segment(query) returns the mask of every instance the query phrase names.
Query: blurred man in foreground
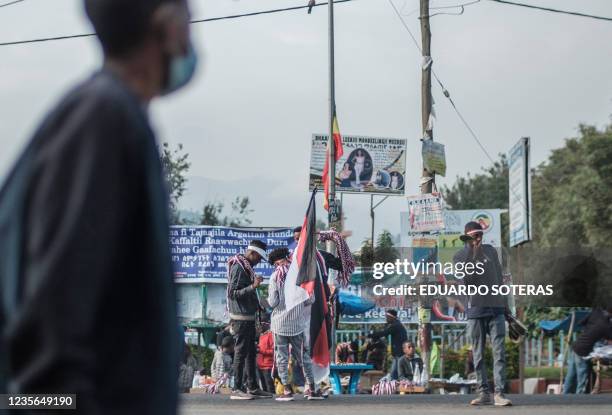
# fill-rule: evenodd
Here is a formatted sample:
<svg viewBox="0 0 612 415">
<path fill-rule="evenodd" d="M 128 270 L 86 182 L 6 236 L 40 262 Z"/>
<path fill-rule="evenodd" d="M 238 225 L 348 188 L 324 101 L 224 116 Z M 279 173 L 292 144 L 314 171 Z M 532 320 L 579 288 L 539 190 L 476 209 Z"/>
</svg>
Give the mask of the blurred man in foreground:
<svg viewBox="0 0 612 415">
<path fill-rule="evenodd" d="M 0 389 L 15 393 L 75 393 L 78 414 L 176 414 L 178 367 L 181 343 L 177 323 L 168 237 L 167 197 L 155 138 L 146 109 L 151 100 L 186 85 L 194 73 L 196 60 L 189 36 L 189 11 L 185 0 L 84 0 L 85 8 L 105 54 L 102 68 L 67 94 L 45 119 L 10 174 L 0 194 L 0 250 L 4 253 L 0 266 L 1 301 L 0 316 Z"/>
</svg>

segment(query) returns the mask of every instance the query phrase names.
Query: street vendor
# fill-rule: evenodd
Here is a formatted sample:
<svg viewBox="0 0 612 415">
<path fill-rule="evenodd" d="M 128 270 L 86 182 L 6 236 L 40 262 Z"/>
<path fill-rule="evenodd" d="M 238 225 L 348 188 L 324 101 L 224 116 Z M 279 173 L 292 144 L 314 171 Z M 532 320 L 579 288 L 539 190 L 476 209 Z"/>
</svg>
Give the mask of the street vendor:
<svg viewBox="0 0 612 415">
<path fill-rule="evenodd" d="M 398 365 L 398 374 L 399 380 L 408 380 L 413 381 L 420 382 L 420 379 L 414 379 L 414 374 L 418 372 L 420 375 L 423 371 L 423 361 L 420 357 L 415 351 L 414 343 L 407 341 L 403 345 L 403 349 L 404 355 L 400 359 Z"/>
</svg>

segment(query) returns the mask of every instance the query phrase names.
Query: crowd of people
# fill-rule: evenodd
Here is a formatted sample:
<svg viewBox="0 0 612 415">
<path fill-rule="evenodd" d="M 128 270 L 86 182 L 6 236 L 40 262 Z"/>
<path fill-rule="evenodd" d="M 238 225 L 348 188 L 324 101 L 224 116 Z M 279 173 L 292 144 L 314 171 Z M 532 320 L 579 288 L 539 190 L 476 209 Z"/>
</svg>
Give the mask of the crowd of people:
<svg viewBox="0 0 612 415">
<path fill-rule="evenodd" d="M 299 386 L 303 386 L 302 392 L 308 400 L 324 399 L 326 392 L 315 377 L 317 365 L 313 363 L 311 352 L 317 340 L 311 332 L 314 327 L 313 306 L 325 301 L 325 308 L 330 298 L 329 285 L 323 279 L 331 268 L 341 272 L 343 264 L 340 258 L 321 250 L 317 252 L 318 277 L 322 281 L 320 298 L 313 291 L 308 298 L 292 307 L 287 307 L 284 286 L 292 260 L 293 252 L 302 232 L 301 226 L 294 229 L 294 243 L 287 247 L 273 249 L 268 253 L 265 242 L 258 240 L 251 241 L 244 253 L 232 257 L 228 262 L 228 278 L 227 297 L 229 324 L 220 336 L 221 340 L 211 368 L 212 377 L 216 380 L 222 380 L 232 389 L 231 400 L 249 400 L 259 398 L 271 398 L 276 394 L 277 401 L 292 401 Z M 270 279 L 267 298 L 260 297 L 258 288 L 264 279 L 254 273 L 253 267 L 265 260 L 275 267 Z M 329 311 L 323 318 L 325 324 L 331 325 L 331 315 Z"/>
</svg>

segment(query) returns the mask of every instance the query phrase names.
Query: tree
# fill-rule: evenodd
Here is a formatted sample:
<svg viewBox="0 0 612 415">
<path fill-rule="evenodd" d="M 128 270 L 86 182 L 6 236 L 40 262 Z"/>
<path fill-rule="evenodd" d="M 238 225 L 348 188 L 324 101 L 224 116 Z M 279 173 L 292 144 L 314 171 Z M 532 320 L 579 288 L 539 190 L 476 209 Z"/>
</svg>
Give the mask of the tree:
<svg viewBox="0 0 612 415">
<path fill-rule="evenodd" d="M 164 141 L 160 149 L 160 159 L 164 172 L 169 194 L 169 199 L 170 219 L 172 224 L 180 224 L 180 219 L 178 209 L 178 203 L 183 194 L 186 189 L 187 180 L 186 175 L 189 170 L 191 164 L 188 160 L 189 154 L 183 151 L 183 145 L 179 143 L 173 150 L 168 143 Z"/>
<path fill-rule="evenodd" d="M 231 203 L 231 214 L 223 216 L 223 213 L 225 205 L 221 202 L 212 202 L 204 205 L 200 221 L 200 225 L 223 226 L 239 227 L 251 225 L 252 221 L 249 217 L 253 210 L 249 207 L 250 201 L 248 197 L 236 197 Z"/>
<path fill-rule="evenodd" d="M 379 235 L 377 241 L 374 253 L 374 258 L 375 262 L 396 262 L 394 261 L 400 257 L 397 251 L 394 246 L 393 239 L 391 233 L 387 230 L 383 230 Z"/>
<path fill-rule="evenodd" d="M 358 255 L 355 258 L 356 262 L 360 264 L 361 267 L 372 267 L 374 262 L 374 253 L 372 247 L 371 239 L 365 239 L 362 243 L 362 245 Z"/>
<path fill-rule="evenodd" d="M 493 166 L 483 169 L 483 173 L 472 176 L 469 172 L 466 178 L 458 177 L 456 183 L 450 188 L 443 186 L 442 190 L 446 203 L 453 209 L 474 209 L 491 208 L 508 209 L 508 162 L 505 154 L 499 154 L 500 159 L 494 162 Z"/>
<path fill-rule="evenodd" d="M 548 160 L 536 169 L 532 181 L 534 237 L 539 247 L 560 247 L 575 246 L 604 248 L 612 246 L 612 169 L 612 124 L 600 131 L 595 126 L 579 125 L 579 137 L 567 139 L 564 147 L 554 150 Z"/>
<path fill-rule="evenodd" d="M 455 184 L 451 187 L 443 186 L 441 190 L 445 200 L 451 209 L 481 209 L 485 208 L 494 209 L 508 209 L 509 182 L 508 163 L 507 158 L 505 154 L 499 154 L 500 159 L 494 163 L 490 168 L 483 169 L 483 173 L 472 176 L 469 172 L 466 177 L 457 177 Z M 503 214 L 501 218 L 502 244 L 507 247 L 508 241 L 508 215 Z"/>
</svg>

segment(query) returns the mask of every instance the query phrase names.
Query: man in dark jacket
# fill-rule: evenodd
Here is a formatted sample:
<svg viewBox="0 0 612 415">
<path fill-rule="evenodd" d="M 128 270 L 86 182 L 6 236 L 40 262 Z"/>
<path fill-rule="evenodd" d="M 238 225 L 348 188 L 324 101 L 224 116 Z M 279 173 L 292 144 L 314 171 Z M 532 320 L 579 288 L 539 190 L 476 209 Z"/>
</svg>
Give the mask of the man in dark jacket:
<svg viewBox="0 0 612 415">
<path fill-rule="evenodd" d="M 466 312 L 468 319 L 468 331 L 472 344 L 472 349 L 476 374 L 480 392 L 479 397 L 471 401 L 471 405 L 488 405 L 493 403 L 497 406 L 508 406 L 512 404 L 503 394 L 505 383 L 506 366 L 505 353 L 505 319 L 504 314 L 508 300 L 503 296 L 490 295 L 474 295 L 469 297 Z M 488 287 L 489 293 L 492 285 L 499 285 L 503 284 L 502 269 L 496 249 L 490 245 L 482 243 L 483 229 L 478 222 L 468 222 L 465 226 L 465 233 L 459 238 L 465 242 L 465 247 L 460 251 L 456 253 L 453 259 L 456 267 L 463 266 L 468 263 L 473 265 L 473 273 L 466 273 L 464 283 L 468 285 L 483 285 Z M 491 337 L 493 356 L 495 395 L 493 401 L 490 396 L 484 357 L 487 333 Z"/>
<path fill-rule="evenodd" d="M 273 395 L 258 388 L 257 383 L 255 366 L 256 360 L 256 319 L 260 306 L 257 290 L 264 278 L 255 274 L 253 267 L 260 263 L 262 259 L 267 261 L 266 244 L 258 240 L 252 240 L 249 245 L 244 255 L 240 254 L 233 257 L 228 261 L 228 269 L 229 277 L 227 295 L 231 329 L 235 338 L 233 369 L 234 377 L 234 389 L 230 399 L 247 400 L 262 397 L 270 397 Z M 246 374 L 246 385 L 243 385 L 243 378 Z"/>
<path fill-rule="evenodd" d="M 422 375 L 423 369 L 423 361 L 420 357 L 415 351 L 414 345 L 411 341 L 406 341 L 403 345 L 403 350 L 404 354 L 399 361 L 398 366 L 398 378 L 401 380 L 408 380 L 413 381 L 420 382 L 420 378 L 418 379 L 414 379 L 414 376 L 418 368 L 418 373 Z"/>
<path fill-rule="evenodd" d="M 398 379 L 398 364 L 400 359 L 403 355 L 403 344 L 407 339 L 407 333 L 405 328 L 397 316 L 397 310 L 390 309 L 386 313 L 386 320 L 387 324 L 384 330 L 370 333 L 368 337 L 375 339 L 383 337 L 391 336 L 392 354 L 393 359 L 392 366 L 390 371 L 391 379 L 396 380 Z"/>
<path fill-rule="evenodd" d="M 85 10 L 104 52 L 103 67 L 67 94 L 44 120 L 9 175 L 0 193 L 0 393 L 76 394 L 77 414 L 176 414 L 177 385 L 180 344 L 169 243 L 168 199 L 158 152 L 147 109 L 152 98 L 172 92 L 188 82 L 196 65 L 189 34 L 189 11 L 185 0 L 85 0 Z"/>
</svg>

